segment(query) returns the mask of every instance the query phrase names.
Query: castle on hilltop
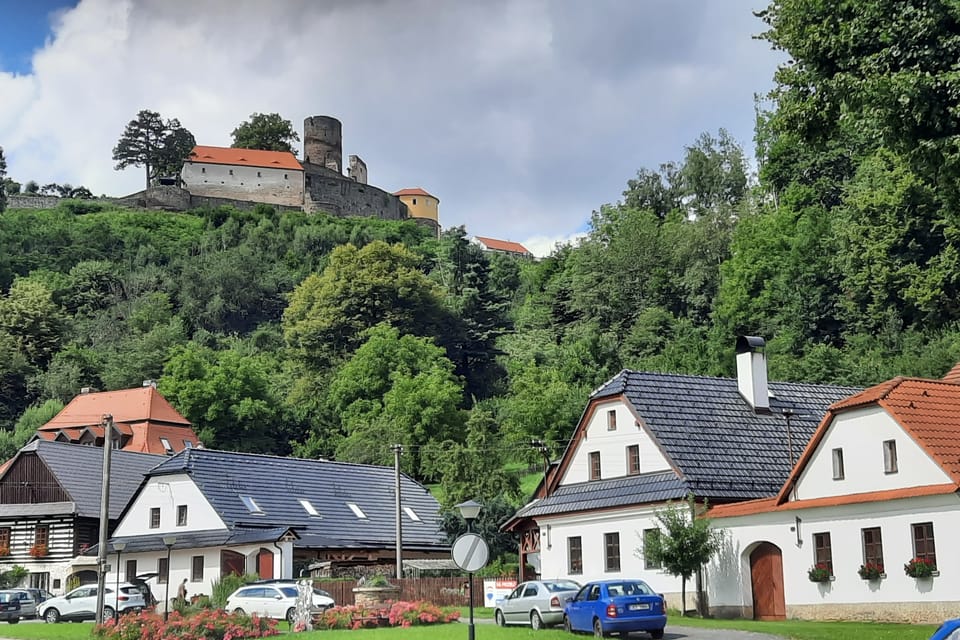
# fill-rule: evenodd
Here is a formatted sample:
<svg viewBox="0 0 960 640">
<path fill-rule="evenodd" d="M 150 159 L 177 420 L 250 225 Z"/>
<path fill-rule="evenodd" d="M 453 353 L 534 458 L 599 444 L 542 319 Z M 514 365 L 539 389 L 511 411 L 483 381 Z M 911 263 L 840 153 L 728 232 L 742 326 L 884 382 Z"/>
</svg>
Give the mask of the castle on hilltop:
<svg viewBox="0 0 960 640">
<path fill-rule="evenodd" d="M 183 210 L 199 206 L 227 204 L 246 208 L 260 203 L 312 212 L 322 211 L 337 216 L 364 216 L 395 220 L 412 219 L 439 232 L 439 199 L 421 188 L 408 188 L 391 193 L 369 184 L 366 164 L 358 155 L 349 155 L 348 175 L 343 176 L 342 157 L 342 123 L 331 116 L 313 116 L 305 119 L 303 128 L 304 152 L 302 161 L 289 152 L 196 145 L 183 167 L 180 177 L 183 186 L 161 185 L 129 196 L 121 200 L 134 206 Z"/>
</svg>

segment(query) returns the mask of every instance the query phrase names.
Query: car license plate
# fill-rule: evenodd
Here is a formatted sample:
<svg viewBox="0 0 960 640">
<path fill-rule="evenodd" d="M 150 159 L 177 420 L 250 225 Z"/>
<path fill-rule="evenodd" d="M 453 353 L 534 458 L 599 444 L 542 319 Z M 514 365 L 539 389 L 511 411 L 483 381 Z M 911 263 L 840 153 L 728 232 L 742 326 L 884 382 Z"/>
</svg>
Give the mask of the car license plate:
<svg viewBox="0 0 960 640">
<path fill-rule="evenodd" d="M 651 606 L 647 603 L 640 603 L 636 604 L 630 604 L 628 608 L 632 611 L 643 610 L 648 610 Z"/>
</svg>

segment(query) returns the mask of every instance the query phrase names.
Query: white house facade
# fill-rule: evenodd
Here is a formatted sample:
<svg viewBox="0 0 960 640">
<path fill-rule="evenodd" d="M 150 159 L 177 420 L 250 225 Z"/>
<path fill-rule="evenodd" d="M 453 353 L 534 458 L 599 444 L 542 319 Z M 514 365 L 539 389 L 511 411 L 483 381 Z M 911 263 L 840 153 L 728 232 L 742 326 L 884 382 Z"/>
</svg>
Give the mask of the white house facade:
<svg viewBox="0 0 960 640">
<path fill-rule="evenodd" d="M 897 378 L 833 404 L 789 478 L 776 497 L 712 508 L 710 514 L 713 524 L 724 531 L 724 548 L 708 569 L 709 601 L 714 614 L 760 618 L 855 619 L 936 623 L 955 615 L 960 602 L 960 550 L 949 542 L 960 525 L 960 385 L 948 381 Z M 905 565 L 919 558 L 933 575 L 908 576 Z M 819 564 L 830 575 L 822 582 L 811 581 L 810 570 Z M 875 576 L 866 570 L 876 566 Z"/>
<path fill-rule="evenodd" d="M 302 206 L 304 201 L 304 169 L 291 152 L 228 148 L 197 145 L 181 170 L 181 178 L 187 190 L 193 195 L 245 200 L 298 207 Z"/>
</svg>

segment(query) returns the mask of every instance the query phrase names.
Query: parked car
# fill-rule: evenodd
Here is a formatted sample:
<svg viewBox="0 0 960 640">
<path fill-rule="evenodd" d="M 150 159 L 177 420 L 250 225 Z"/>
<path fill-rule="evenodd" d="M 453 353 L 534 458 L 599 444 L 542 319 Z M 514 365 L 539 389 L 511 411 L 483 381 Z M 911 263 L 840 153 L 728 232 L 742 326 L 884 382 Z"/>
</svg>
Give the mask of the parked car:
<svg viewBox="0 0 960 640">
<path fill-rule="evenodd" d="M 76 621 L 96 619 L 97 585 L 86 585 L 76 588 L 63 596 L 51 598 L 41 603 L 38 609 L 39 616 L 49 623 L 54 623 L 64 620 Z M 121 614 L 143 610 L 145 604 L 142 593 L 136 586 L 129 583 L 121 583 L 117 594 L 112 587 L 105 588 L 103 614 L 104 618 L 113 618 L 117 609 Z"/>
<path fill-rule="evenodd" d="M 574 598 L 566 604 L 563 620 L 565 629 L 571 632 L 591 632 L 599 638 L 609 633 L 618 632 L 624 637 L 631 631 L 646 631 L 655 639 L 663 638 L 667 620 L 665 600 L 662 595 L 655 593 L 648 584 L 641 580 L 622 579 L 591 582 L 584 585 Z"/>
<path fill-rule="evenodd" d="M 960 640 L 960 618 L 955 619 L 950 619 L 945 621 L 930 638 L 929 640 Z"/>
<path fill-rule="evenodd" d="M 20 601 L 19 597 L 15 592 L 9 591 L 0 591 L 0 620 L 5 620 L 11 624 L 15 624 L 19 622 L 21 616 Z"/>
<path fill-rule="evenodd" d="M 579 583 L 569 580 L 541 580 L 521 583 L 509 595 L 495 603 L 494 617 L 497 624 L 503 626 L 510 624 L 530 625 L 535 631 L 547 626 L 562 624 L 565 603 L 576 596 L 581 587 Z"/>
<path fill-rule="evenodd" d="M 16 594 L 20 604 L 20 616 L 23 618 L 32 618 L 37 616 L 37 603 L 33 596 L 28 589 L 22 588 L 12 588 L 4 591 Z"/>
<path fill-rule="evenodd" d="M 284 619 L 292 623 L 294 619 L 298 590 L 296 582 L 290 581 L 262 581 L 249 584 L 238 589 L 228 597 L 225 607 L 226 611 L 253 614 L 276 619 Z M 322 613 L 335 604 L 333 598 L 325 591 L 313 589 L 313 613 Z"/>
<path fill-rule="evenodd" d="M 52 593 L 44 589 L 38 588 L 28 587 L 23 589 L 30 593 L 36 604 L 39 608 L 39 604 L 50 598 L 54 597 Z"/>
</svg>

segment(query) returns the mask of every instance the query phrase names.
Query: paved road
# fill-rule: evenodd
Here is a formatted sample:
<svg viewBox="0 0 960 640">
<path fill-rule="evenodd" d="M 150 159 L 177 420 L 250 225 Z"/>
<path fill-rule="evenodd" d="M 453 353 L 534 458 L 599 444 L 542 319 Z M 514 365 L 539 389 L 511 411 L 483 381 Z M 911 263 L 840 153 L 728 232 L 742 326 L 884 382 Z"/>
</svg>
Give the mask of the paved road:
<svg viewBox="0 0 960 640">
<path fill-rule="evenodd" d="M 706 629 L 673 625 L 669 620 L 664 636 L 664 640 L 785 640 L 782 636 L 743 631 L 724 629 Z M 485 616 L 481 617 L 475 617 L 475 625 L 494 624 L 494 619 Z M 642 632 L 630 633 L 630 639 L 644 640 L 649 639 L 650 635 Z M 467 624 L 468 620 L 465 615 L 459 619 L 461 623 Z M 582 635 L 576 635 L 577 638 L 586 637 Z M 523 625 L 514 628 L 523 629 Z M 620 637 L 614 633 L 613 638 Z"/>
</svg>

